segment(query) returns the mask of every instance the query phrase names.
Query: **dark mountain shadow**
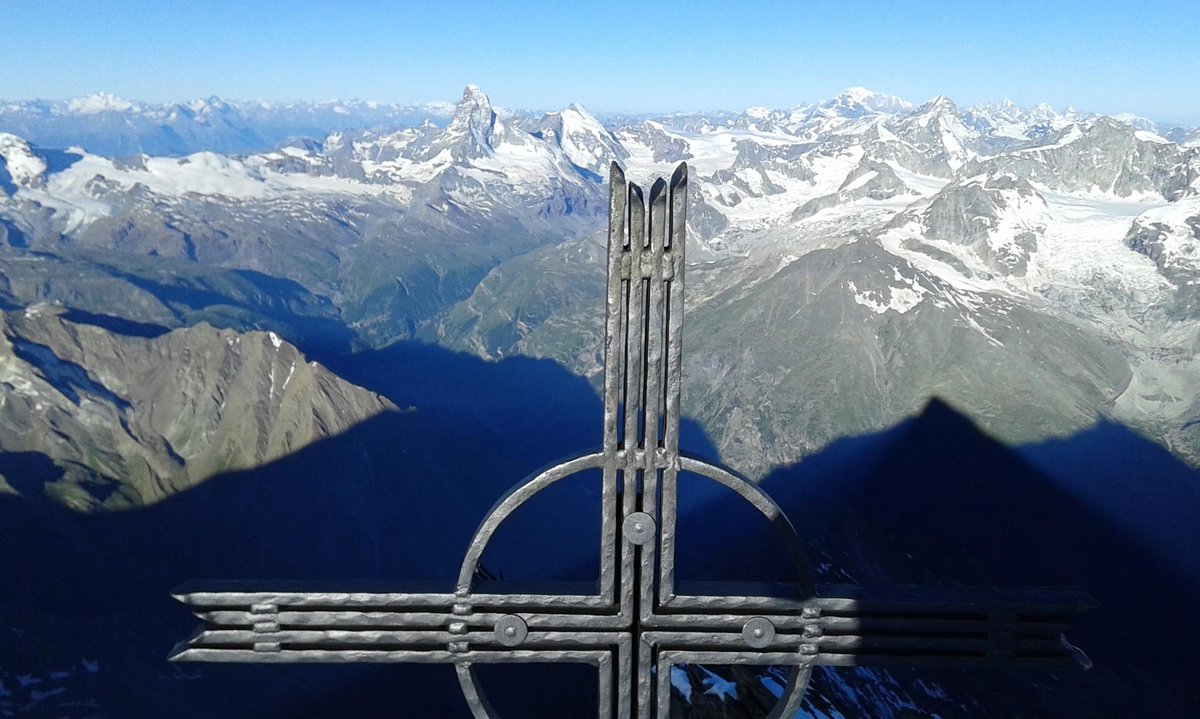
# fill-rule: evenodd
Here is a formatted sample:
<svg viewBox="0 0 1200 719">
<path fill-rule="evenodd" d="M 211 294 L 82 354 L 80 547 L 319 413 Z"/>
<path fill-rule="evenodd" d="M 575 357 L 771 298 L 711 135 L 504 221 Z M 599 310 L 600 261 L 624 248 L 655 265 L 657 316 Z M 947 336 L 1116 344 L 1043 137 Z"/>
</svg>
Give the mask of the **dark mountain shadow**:
<svg viewBox="0 0 1200 719">
<path fill-rule="evenodd" d="M 450 587 L 472 533 L 492 503 L 514 482 L 557 456 L 594 447 L 600 438 L 601 405 L 593 385 L 550 361 L 519 358 L 492 363 L 426 345 L 406 343 L 383 350 L 323 359 L 339 374 L 389 397 L 400 407 L 266 466 L 216 477 L 147 509 L 99 515 L 76 515 L 46 501 L 0 495 L 0 631 L 13 630 L 0 644 L 0 681 L 22 701 L 32 701 L 32 691 L 67 690 L 38 706 L 58 716 L 82 716 L 89 700 L 113 716 L 469 716 L 450 667 L 354 666 L 170 665 L 164 655 L 196 625 L 168 591 L 182 580 L 251 578 L 328 582 L 429 580 Z M 1077 585 L 1094 595 L 1103 606 L 1080 619 L 1069 635 L 1097 664 L 1091 672 L 892 671 L 903 687 L 936 683 L 949 699 L 926 698 L 939 716 L 1185 716 L 1196 700 L 1190 651 L 1200 638 L 1192 613 L 1197 605 L 1195 525 L 1189 522 L 1200 507 L 1200 480 L 1138 436 L 1104 424 L 1079 436 L 1013 451 L 990 439 L 954 410 L 936 401 L 922 415 L 876 435 L 842 439 L 797 465 L 776 471 L 762 484 L 790 514 L 828 580 L 874 583 L 948 582 L 1009 585 Z M 788 580 L 769 530 L 739 516 L 718 492 L 699 491 L 681 506 L 681 540 L 690 543 L 679 571 L 699 579 L 763 573 Z M 538 706 L 517 710 L 524 717 L 584 715 L 593 698 L 576 672 L 548 685 L 537 671 L 516 671 L 489 687 L 501 703 L 539 696 Z M 564 567 L 595 572 L 594 544 L 533 537 L 534 550 L 487 554 L 488 570 L 503 576 L 518 566 L 556 579 Z M 587 488 L 558 495 L 550 533 L 583 522 L 596 505 Z M 837 702 L 841 676 L 819 671 L 809 696 L 815 707 Z M 695 423 L 684 423 L 685 449 L 711 459 L 715 452 Z M 54 481 L 48 458 L 6 459 L 10 474 L 29 466 Z M 1093 460 L 1095 444 L 1124 447 L 1127 462 Z M 31 495 L 38 483 L 18 480 L 18 491 Z M 21 675 L 43 682 L 27 687 Z"/>
<path fill-rule="evenodd" d="M 0 217 L 0 250 L 9 247 L 20 250 L 28 247 L 29 243 L 28 236 L 12 222 L 6 218 Z M 4 167 L 0 164 L 0 190 L 4 190 L 6 171 Z"/>
<path fill-rule="evenodd" d="M 368 350 L 350 354 L 323 354 L 315 351 L 311 356 L 346 380 L 387 397 L 400 407 L 432 407 L 468 415 L 480 421 L 510 446 L 546 461 L 599 446 L 602 435 L 602 406 L 599 396 L 599 377 L 594 383 L 577 376 L 552 360 L 517 356 L 497 361 L 484 361 L 473 355 L 449 351 L 439 346 L 417 342 L 401 342 L 379 350 Z M 717 458 L 717 450 L 698 422 L 685 417 L 681 420 L 680 445 L 685 452 L 709 459 Z"/>
<path fill-rule="evenodd" d="M 13 181 L 11 174 L 8 170 L 6 163 L 0 163 L 0 192 L 11 196 L 17 192 L 18 188 Z"/>
<path fill-rule="evenodd" d="M 120 317 L 71 308 L 64 311 L 61 316 L 67 321 L 99 327 L 117 334 L 152 339 L 170 332 L 170 328 L 155 324 L 136 321 Z"/>
<path fill-rule="evenodd" d="M 1200 476 L 1156 445 L 1125 428 L 1104 422 L 1075 436 L 1013 450 L 990 438 L 950 406 L 934 399 L 921 415 L 879 434 L 839 440 L 799 464 L 774 471 L 762 484 L 791 517 L 820 570 L 820 581 L 843 582 L 850 578 L 864 584 L 942 583 L 1011 586 L 1076 586 L 1090 593 L 1101 606 L 1077 619 L 1067 636 L 1095 662 L 1092 671 L 1039 672 L 920 670 L 892 671 L 903 683 L 933 682 L 965 703 L 933 701 L 939 716 L 1007 716 L 1174 717 L 1188 715 L 1200 697 L 1194 678 L 1194 649 L 1200 642 L 1200 622 L 1194 621 L 1200 595 Z M 768 532 L 741 534 L 734 546 L 702 552 L 710 561 L 680 568 L 707 579 L 758 571 L 768 579 L 784 579 L 777 563 L 763 561 L 763 545 L 781 546 Z M 839 684 L 823 671 L 815 677 L 809 700 L 837 693 Z M 717 504 L 687 519 L 697 525 L 719 521 L 729 510 Z"/>
<path fill-rule="evenodd" d="M 217 476 L 148 508 L 95 515 L 76 514 L 42 498 L 38 486 L 57 478 L 45 456 L 8 457 L 2 466 L 52 471 L 37 482 L 28 474 L 17 489 L 29 498 L 0 495 L 0 533 L 6 538 L 0 561 L 0 629 L 20 628 L 17 640 L 0 642 L 0 680 L 33 692 L 16 678 L 27 675 L 42 679 L 37 692 L 66 687 L 61 701 L 46 699 L 46 710 L 73 717 L 69 702 L 92 700 L 119 716 L 468 716 L 451 667 L 294 667 L 169 665 L 164 658 L 172 645 L 188 636 L 196 622 L 168 593 L 185 579 L 253 579 L 351 584 L 358 580 L 395 581 L 432 580 L 440 591 L 451 589 L 470 538 L 490 507 L 511 485 L 560 454 L 597 447 L 601 433 L 602 404 L 592 386 L 549 360 L 487 361 L 415 344 L 346 359 L 357 379 L 388 394 L 404 409 L 380 415 L 263 467 Z M 485 555 L 489 571 L 502 576 L 522 567 L 527 578 L 559 578 L 564 568 L 586 567 L 596 577 L 596 541 L 554 541 L 553 533 L 590 521 L 597 511 L 592 492 L 558 494 L 547 535 Z M 553 700 L 520 712 L 526 717 L 584 715 L 595 693 L 580 694 L 578 682 L 565 679 L 559 689 L 538 689 Z M 545 678 L 536 672 L 505 673 L 494 690 L 498 702 L 518 702 Z M 79 671 L 53 684 L 46 675 L 84 660 L 99 662 L 99 672 Z M 694 423 L 688 423 L 692 451 L 714 454 Z"/>
<path fill-rule="evenodd" d="M 56 465 L 45 455 L 38 452 L 0 452 L 0 477 L 4 477 L 10 487 L 32 502 L 41 502 L 46 500 L 44 493 L 45 486 L 62 478 L 64 470 Z"/>
<path fill-rule="evenodd" d="M 47 168 L 47 175 L 52 175 L 65 171 L 82 159 L 82 155 L 76 152 L 70 152 L 65 150 L 34 146 L 33 148 L 34 154 L 40 157 L 46 162 Z"/>
</svg>

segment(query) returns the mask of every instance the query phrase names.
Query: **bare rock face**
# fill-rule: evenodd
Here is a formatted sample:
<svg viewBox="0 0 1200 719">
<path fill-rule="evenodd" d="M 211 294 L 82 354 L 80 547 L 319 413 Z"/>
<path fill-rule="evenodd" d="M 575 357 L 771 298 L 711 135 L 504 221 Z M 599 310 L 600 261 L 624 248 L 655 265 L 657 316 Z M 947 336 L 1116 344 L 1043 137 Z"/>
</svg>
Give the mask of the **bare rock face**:
<svg viewBox="0 0 1200 719">
<path fill-rule="evenodd" d="M 322 438 L 340 433 L 376 414 L 395 409 L 386 399 L 346 382 L 315 362 L 307 362 L 297 349 L 270 332 L 234 332 L 200 324 L 152 338 L 132 337 L 63 319 L 53 306 L 37 305 L 22 312 L 0 313 L 0 450 L 7 452 L 38 452 L 50 458 L 63 474 L 45 485 L 29 486 L 28 478 L 6 477 L 7 489 L 25 494 L 42 491 L 74 509 L 89 510 L 150 504 L 222 472 L 253 467 L 281 457 Z"/>
<path fill-rule="evenodd" d="M 901 227 L 910 222 L 915 222 L 926 239 L 968 247 L 988 272 L 1001 275 L 1025 276 L 1032 254 L 1036 253 L 1051 218 L 1046 200 L 1029 182 L 1012 175 L 972 177 L 950 183 L 926 201 L 918 202 L 892 220 L 891 227 Z M 916 249 L 921 250 L 930 245 L 918 245 Z"/>
</svg>

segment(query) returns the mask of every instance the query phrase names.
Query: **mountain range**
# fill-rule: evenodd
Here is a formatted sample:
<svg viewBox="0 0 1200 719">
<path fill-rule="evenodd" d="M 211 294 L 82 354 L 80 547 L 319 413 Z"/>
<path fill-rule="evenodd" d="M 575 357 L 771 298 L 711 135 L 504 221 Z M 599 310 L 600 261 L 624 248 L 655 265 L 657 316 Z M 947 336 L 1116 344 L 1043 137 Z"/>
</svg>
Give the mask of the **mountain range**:
<svg viewBox="0 0 1200 719">
<path fill-rule="evenodd" d="M 1026 441 L 1067 434 L 1106 416 L 1139 428 L 1191 463 L 1200 463 L 1197 312 L 1200 139 L 1168 140 L 1149 122 L 992 104 L 961 111 L 945 96 L 919 106 L 856 87 L 831 100 L 780 112 L 756 108 L 734 115 L 679 114 L 611 126 L 577 105 L 541 116 L 497 113 L 482 90 L 470 86 L 445 123 L 357 130 L 337 129 L 312 139 L 292 138 L 267 151 L 227 156 L 204 150 L 178 157 L 139 154 L 115 158 L 71 148 L 47 149 L 16 135 L 0 135 L 0 214 L 8 256 L 5 288 L 9 307 L 42 302 L 171 328 L 201 320 L 236 329 L 274 329 L 306 350 L 336 352 L 415 338 L 494 359 L 519 354 L 553 358 L 585 376 L 597 376 L 605 167 L 616 160 L 642 180 L 680 160 L 692 171 L 690 331 L 685 408 L 707 427 L 727 459 L 755 474 L 803 456 L 839 436 L 889 426 L 936 395 L 956 405 L 1006 441 Z M 93 98 L 45 112 L 56 118 L 171 118 L 168 110 Z M 279 118 L 300 111 L 290 105 L 273 110 Z M 747 347 L 740 339 L 747 333 L 763 340 Z"/>
<path fill-rule="evenodd" d="M 1122 442 L 1135 456 L 1107 463 L 1109 473 L 1153 465 L 1128 491 L 1178 499 L 1176 512 L 1194 512 L 1194 469 L 1200 466 L 1200 132 L 1137 118 L 995 104 L 961 108 L 944 96 L 919 104 L 856 87 L 826 101 L 781 110 L 598 117 L 579 104 L 548 113 L 497 110 L 483 91 L 470 85 L 456 104 L 191 102 L 160 107 L 103 96 L 60 102 L 0 102 L 0 450 L 0 495 L 29 504 L 31 528 L 61 509 L 107 516 L 117 509 L 184 505 L 210 482 L 271 487 L 284 466 L 316 493 L 339 461 L 372 477 L 364 486 L 349 473 L 337 490 L 348 507 L 388 506 L 413 488 L 386 486 L 375 457 L 404 458 L 403 484 L 443 471 L 426 493 L 461 507 L 492 489 L 467 468 L 382 442 L 379 427 L 399 426 L 432 447 L 455 447 L 467 427 L 497 467 L 530 469 L 599 438 L 577 407 L 594 408 L 603 359 L 604 234 L 610 162 L 643 184 L 686 160 L 690 176 L 683 408 L 697 447 L 752 476 L 779 484 L 792 466 L 823 466 L 848 440 L 885 434 L 940 406 L 1003 445 L 1033 449 L 1121 426 L 1153 442 Z M 888 553 L 883 534 L 854 543 L 860 526 L 853 517 L 821 535 L 843 546 L 848 575 L 866 577 L 879 567 L 871 552 Z M 971 714 L 931 691 L 874 707 L 879 716 Z M 825 715 L 854 710 L 850 689 L 828 692 Z M 1097 467 L 1053 451 L 1054 461 L 1086 475 Z M 852 679 L 859 690 L 888 684 L 888 673 Z M 230 535 L 257 537 L 251 526 L 221 524 Z M 444 430 L 441 440 L 412 428 L 421 421 Z M 353 546 L 377 546 L 377 526 Z M 325 456 L 308 469 L 288 457 Z M 1015 461 L 1012 471 L 1054 475 Z M 851 461 L 852 476 L 879 477 Z"/>
</svg>

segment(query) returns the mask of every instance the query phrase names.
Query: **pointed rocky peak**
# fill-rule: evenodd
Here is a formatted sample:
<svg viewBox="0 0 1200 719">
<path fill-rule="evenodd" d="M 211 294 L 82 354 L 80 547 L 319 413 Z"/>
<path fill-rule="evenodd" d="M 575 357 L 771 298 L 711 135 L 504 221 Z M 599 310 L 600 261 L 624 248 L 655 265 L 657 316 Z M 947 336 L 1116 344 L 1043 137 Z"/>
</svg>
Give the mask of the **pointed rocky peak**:
<svg viewBox="0 0 1200 719">
<path fill-rule="evenodd" d="M 477 128 L 490 128 L 495 119 L 496 115 L 489 98 L 480 88 L 474 85 L 468 85 L 464 90 L 461 98 L 454 111 L 451 122 L 452 125 L 460 124 L 467 125 Z"/>
<path fill-rule="evenodd" d="M 927 102 L 910 114 L 901 119 L 891 128 L 898 137 L 918 149 L 925 159 L 910 158 L 912 168 L 931 174 L 947 177 L 975 154 L 973 148 L 979 134 L 979 123 L 973 123 L 975 130 L 960 116 L 957 106 L 946 96 L 938 96 Z"/>
<path fill-rule="evenodd" d="M 1113 117 L 1107 116 L 1100 116 L 1086 129 L 1085 134 L 1088 138 L 1093 139 L 1116 137 L 1122 137 L 1133 134 L 1134 128 L 1127 124 Z"/>
<path fill-rule="evenodd" d="M 475 85 L 469 85 L 464 89 L 461 99 L 455 107 L 450 123 L 435 137 L 406 138 L 403 143 L 404 153 L 419 161 L 427 161 L 447 153 L 455 161 L 461 162 L 491 156 L 493 152 L 493 145 L 500 139 L 494 135 L 504 132 L 503 121 L 499 119 L 487 95 Z M 423 128 L 417 135 L 426 135 Z"/>
<path fill-rule="evenodd" d="M 462 132 L 469 132 L 485 140 L 491 136 L 492 129 L 496 123 L 496 110 L 492 109 L 492 102 L 485 93 L 474 85 L 468 85 L 462 92 L 462 98 L 455 107 L 454 114 L 450 120 L 450 124 L 446 129 L 447 133 Z"/>
<path fill-rule="evenodd" d="M 938 95 L 916 109 L 914 115 L 920 117 L 933 117 L 946 115 L 958 117 L 959 113 L 957 106 L 951 99 L 944 95 Z"/>
<path fill-rule="evenodd" d="M 565 109 L 543 115 L 533 134 L 558 147 L 566 158 L 575 165 L 603 177 L 608 163 L 614 160 L 623 160 L 628 157 L 628 153 L 613 134 L 585 107 L 577 103 L 573 103 Z"/>
<path fill-rule="evenodd" d="M 575 129 L 584 129 L 590 132 L 606 135 L 610 134 L 601 121 L 584 106 L 573 102 L 558 114 L 561 116 L 564 128 L 568 130 Z"/>
</svg>

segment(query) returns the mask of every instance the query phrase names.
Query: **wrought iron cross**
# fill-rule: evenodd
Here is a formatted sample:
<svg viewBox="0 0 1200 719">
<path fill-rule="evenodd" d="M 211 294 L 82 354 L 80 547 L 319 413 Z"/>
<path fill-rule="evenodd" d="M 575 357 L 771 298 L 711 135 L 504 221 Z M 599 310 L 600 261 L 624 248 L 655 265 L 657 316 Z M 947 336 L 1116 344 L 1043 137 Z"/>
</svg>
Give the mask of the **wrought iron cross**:
<svg viewBox="0 0 1200 719">
<path fill-rule="evenodd" d="M 769 717 L 791 717 L 799 710 L 812 667 L 864 665 L 1070 664 L 1079 653 L 1061 635 L 1069 617 L 1093 604 L 1087 596 L 1075 590 L 938 587 L 815 587 L 796 531 L 779 507 L 759 487 L 732 471 L 679 453 L 680 395 L 688 169 L 681 163 L 668 183 L 659 177 L 645 197 L 614 162 L 610 176 L 603 433 L 602 449 L 565 460 L 518 483 L 488 513 L 469 544 L 454 592 L 382 591 L 307 591 L 299 587 L 273 589 L 241 583 L 180 586 L 173 596 L 192 607 L 205 624 L 171 653 L 171 660 L 225 662 L 414 662 L 454 664 L 464 695 L 476 719 L 497 719 L 473 670 L 478 664 L 569 662 L 597 667 L 601 719 L 666 719 L 669 715 L 672 666 L 687 664 L 790 666 L 788 683 Z M 576 473 L 602 470 L 599 580 L 590 586 L 552 585 L 531 590 L 479 578 L 480 559 L 497 528 L 522 504 L 547 487 Z M 775 525 L 795 566 L 795 582 L 783 586 L 717 582 L 695 588 L 675 583 L 677 480 L 681 471 L 703 476 L 736 492 Z"/>
</svg>

